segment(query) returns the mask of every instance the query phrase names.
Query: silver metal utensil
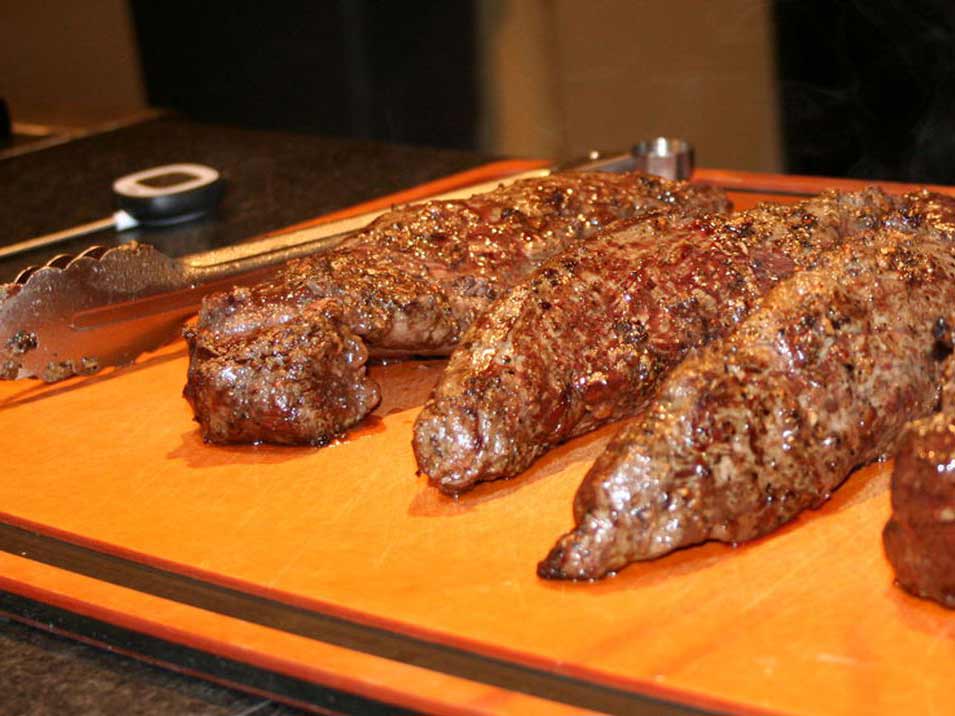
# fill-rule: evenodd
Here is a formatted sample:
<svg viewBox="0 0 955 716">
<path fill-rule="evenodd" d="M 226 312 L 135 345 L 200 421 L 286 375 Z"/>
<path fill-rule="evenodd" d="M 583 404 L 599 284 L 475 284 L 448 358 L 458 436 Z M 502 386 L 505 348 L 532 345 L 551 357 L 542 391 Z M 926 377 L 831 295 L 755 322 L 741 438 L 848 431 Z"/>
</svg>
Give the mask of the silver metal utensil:
<svg viewBox="0 0 955 716">
<path fill-rule="evenodd" d="M 639 170 L 673 180 L 681 180 L 690 178 L 694 168 L 694 150 L 691 144 L 685 140 L 671 137 L 658 137 L 642 141 L 633 146 L 631 153 L 636 161 L 636 166 Z"/>
<path fill-rule="evenodd" d="M 43 266 L 24 269 L 11 284 L 0 285 L 0 379 L 36 377 L 49 382 L 80 374 L 91 374 L 108 365 L 121 365 L 177 336 L 182 322 L 197 310 L 203 295 L 264 279 L 286 260 L 332 248 L 388 210 L 382 210 L 174 260 L 149 245 L 134 242 L 115 248 L 93 247 L 76 256 L 60 255 Z M 508 178 L 464 187 L 429 199 L 451 199 L 467 197 L 516 180 L 544 176 L 554 169 L 622 172 L 637 169 L 637 161 L 630 152 L 606 155 L 594 152 L 581 160 L 559 167 L 529 171 Z"/>
</svg>

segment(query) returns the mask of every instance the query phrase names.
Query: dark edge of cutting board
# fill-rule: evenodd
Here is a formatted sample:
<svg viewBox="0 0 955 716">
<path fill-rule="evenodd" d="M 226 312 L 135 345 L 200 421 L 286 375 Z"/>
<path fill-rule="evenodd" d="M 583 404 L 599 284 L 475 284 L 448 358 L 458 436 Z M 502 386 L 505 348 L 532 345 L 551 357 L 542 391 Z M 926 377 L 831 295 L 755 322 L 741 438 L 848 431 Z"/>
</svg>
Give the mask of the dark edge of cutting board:
<svg viewBox="0 0 955 716">
<path fill-rule="evenodd" d="M 127 629 L 102 621 L 0 590 L 0 615 L 27 625 L 191 676 L 201 678 L 232 689 L 249 692 L 300 708 L 317 708 L 330 713 L 358 713 L 373 716 L 416 714 L 420 712 L 385 703 L 270 671 Z"/>
<path fill-rule="evenodd" d="M 714 714 L 718 713 L 552 672 L 324 614 L 124 559 L 0 522 L 0 551 L 129 589 L 306 638 L 521 693 L 610 714 L 632 714 L 646 716 Z M 0 609 L 35 624 L 50 624 L 54 629 L 180 668 L 241 688 L 243 684 L 257 691 L 264 691 L 280 700 L 310 703 L 319 708 L 328 708 L 321 702 L 331 690 L 251 665 L 227 659 L 50 606 L 0 590 Z"/>
<path fill-rule="evenodd" d="M 33 627 L 127 656 L 140 659 L 161 667 L 214 682 L 221 686 L 254 693 L 296 707 L 315 707 L 333 714 L 359 713 L 365 716 L 414 716 L 418 712 L 256 667 L 152 636 L 140 633 L 8 592 L 0 590 L 0 615 Z"/>
</svg>

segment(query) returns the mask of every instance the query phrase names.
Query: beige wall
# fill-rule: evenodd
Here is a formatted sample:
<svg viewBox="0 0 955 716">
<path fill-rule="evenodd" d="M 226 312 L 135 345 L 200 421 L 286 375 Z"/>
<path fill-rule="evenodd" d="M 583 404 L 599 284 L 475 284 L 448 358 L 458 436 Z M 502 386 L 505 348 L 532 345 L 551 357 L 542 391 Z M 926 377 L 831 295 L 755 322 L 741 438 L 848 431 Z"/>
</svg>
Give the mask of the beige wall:
<svg viewBox="0 0 955 716">
<path fill-rule="evenodd" d="M 480 5 L 484 54 L 485 148 L 496 152 L 568 158 L 592 148 L 619 149 L 639 139 L 665 134 L 687 138 L 696 146 L 698 164 L 740 169 L 777 170 L 781 167 L 779 133 L 769 3 L 765 0 L 488 0 Z"/>
<path fill-rule="evenodd" d="M 125 0 L 0 0 L 0 96 L 7 98 L 13 121 L 68 126 L 84 126 L 131 115 L 145 108 L 146 102 L 132 26 Z"/>
</svg>

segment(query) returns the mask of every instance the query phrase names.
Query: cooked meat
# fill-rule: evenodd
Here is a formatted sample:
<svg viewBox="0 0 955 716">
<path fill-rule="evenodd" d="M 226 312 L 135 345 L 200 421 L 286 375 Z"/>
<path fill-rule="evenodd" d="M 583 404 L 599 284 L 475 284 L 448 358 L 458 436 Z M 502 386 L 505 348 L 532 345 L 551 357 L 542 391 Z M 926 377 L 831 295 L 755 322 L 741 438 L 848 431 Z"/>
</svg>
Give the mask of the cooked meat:
<svg viewBox="0 0 955 716">
<path fill-rule="evenodd" d="M 891 483 L 892 515 L 884 530 L 883 537 L 886 554 L 895 571 L 898 584 L 918 596 L 935 600 L 950 608 L 955 608 L 955 416 L 949 411 L 912 423 L 904 433 L 897 452 Z"/>
<path fill-rule="evenodd" d="M 911 234 L 890 229 L 866 233 L 821 257 L 818 266 L 799 273 L 777 286 L 729 338 L 690 357 L 662 384 L 660 393 L 641 416 L 624 427 L 594 464 L 578 491 L 574 503 L 576 529 L 564 536 L 537 569 L 544 578 L 597 579 L 634 561 L 657 557 L 680 547 L 711 539 L 737 543 L 766 534 L 807 508 L 820 506 L 853 469 L 893 449 L 905 422 L 932 413 L 937 403 L 945 350 L 940 350 L 939 325 L 946 335 L 955 315 L 955 255 L 951 241 L 926 230 Z"/>
<path fill-rule="evenodd" d="M 196 328 L 185 333 L 191 352 L 185 396 L 191 403 L 205 439 L 212 442 L 271 442 L 291 444 L 323 444 L 363 418 L 379 401 L 379 387 L 366 373 L 367 357 L 416 354 L 447 355 L 476 315 L 501 293 L 567 245 L 592 236 L 608 224 L 653 210 L 714 211 L 729 207 L 722 191 L 636 174 L 571 173 L 520 182 L 464 201 L 433 201 L 389 212 L 333 251 L 291 262 L 274 281 L 210 297 L 204 302 Z"/>
<path fill-rule="evenodd" d="M 693 349 L 729 332 L 776 282 L 861 230 L 880 225 L 890 216 L 896 221 L 916 222 L 931 208 L 926 198 L 893 199 L 875 188 L 852 194 L 828 193 L 792 206 L 766 205 L 733 216 L 691 221 L 659 218 L 577 245 L 552 259 L 479 317 L 452 355 L 448 368 L 415 424 L 414 445 L 419 467 L 441 491 L 458 495 L 479 481 L 514 476 L 553 446 L 572 437 L 637 413 L 652 395 L 659 381 Z M 901 203 L 907 211 L 891 213 Z M 918 202 L 921 212 L 909 206 Z"/>
</svg>

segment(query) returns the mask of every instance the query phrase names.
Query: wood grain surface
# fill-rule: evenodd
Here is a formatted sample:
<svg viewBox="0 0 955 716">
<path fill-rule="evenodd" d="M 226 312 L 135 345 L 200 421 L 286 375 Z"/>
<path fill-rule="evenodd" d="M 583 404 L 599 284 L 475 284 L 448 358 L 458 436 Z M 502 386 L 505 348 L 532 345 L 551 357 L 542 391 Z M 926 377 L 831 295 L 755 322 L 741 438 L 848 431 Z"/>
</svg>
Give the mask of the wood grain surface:
<svg viewBox="0 0 955 716">
<path fill-rule="evenodd" d="M 173 345 L 129 367 L 49 386 L 26 381 L 0 384 L 0 446 L 5 476 L 0 482 L 0 520 L 140 563 L 371 627 L 589 683 L 711 710 L 746 713 L 829 714 L 954 712 L 955 614 L 894 588 L 879 536 L 889 513 L 887 462 L 857 471 L 822 509 L 808 513 L 777 533 L 739 547 L 711 543 L 630 567 L 597 584 L 551 583 L 535 577 L 535 564 L 571 522 L 571 498 L 583 475 L 616 429 L 612 426 L 567 443 L 514 480 L 485 484 L 455 501 L 439 494 L 417 475 L 410 445 L 412 422 L 443 365 L 441 361 L 405 362 L 371 369 L 385 389 L 381 407 L 348 437 L 324 449 L 259 446 L 204 446 L 181 394 L 187 364 L 183 345 Z M 8 553 L 0 553 L 0 589 L 268 668 L 415 708 L 452 713 L 582 713 L 579 708 L 333 645 L 201 609 Z M 740 208 L 781 190 L 785 199 L 826 186 L 825 180 L 795 181 L 790 193 L 779 176 L 733 196 Z"/>
</svg>

